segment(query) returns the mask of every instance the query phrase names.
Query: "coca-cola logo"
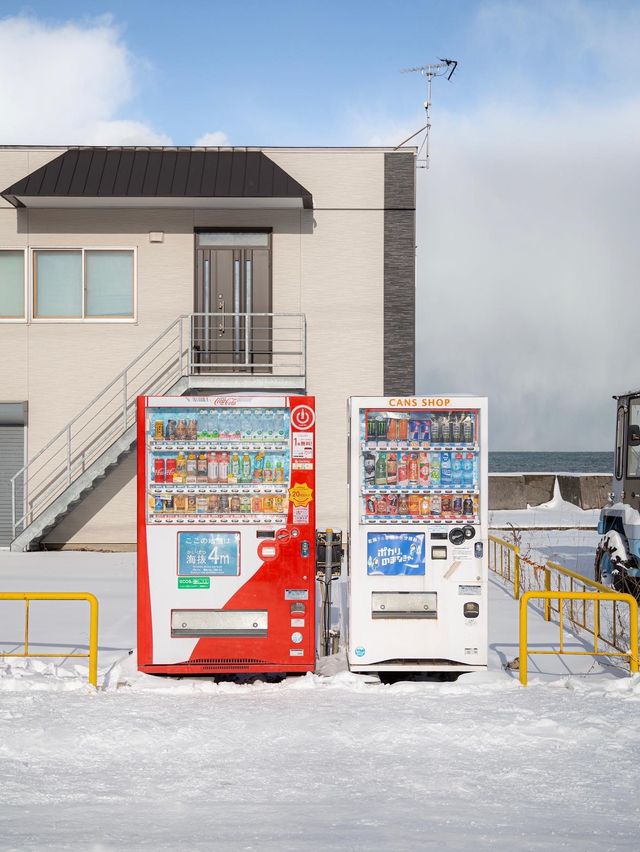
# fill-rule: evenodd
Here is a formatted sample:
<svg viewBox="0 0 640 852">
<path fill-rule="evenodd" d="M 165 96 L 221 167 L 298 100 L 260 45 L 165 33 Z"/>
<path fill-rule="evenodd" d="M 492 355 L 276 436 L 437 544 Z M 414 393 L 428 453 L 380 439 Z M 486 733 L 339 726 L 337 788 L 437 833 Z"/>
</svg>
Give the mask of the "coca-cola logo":
<svg viewBox="0 0 640 852">
<path fill-rule="evenodd" d="M 235 406 L 237 403 L 237 399 L 232 397 L 219 397 L 214 399 L 214 405 L 219 406 Z"/>
</svg>

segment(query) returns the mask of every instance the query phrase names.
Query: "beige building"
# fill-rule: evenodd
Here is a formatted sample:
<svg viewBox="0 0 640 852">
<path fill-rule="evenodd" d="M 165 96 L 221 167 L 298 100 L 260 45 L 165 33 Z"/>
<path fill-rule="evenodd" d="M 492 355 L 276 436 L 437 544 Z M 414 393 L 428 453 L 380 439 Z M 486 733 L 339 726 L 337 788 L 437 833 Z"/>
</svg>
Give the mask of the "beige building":
<svg viewBox="0 0 640 852">
<path fill-rule="evenodd" d="M 0 547 L 133 547 L 136 539 L 135 397 L 140 393 L 215 393 L 221 390 L 261 390 L 312 394 L 317 397 L 318 447 L 318 524 L 344 528 L 346 519 L 346 399 L 351 395 L 410 394 L 414 392 L 415 217 L 415 151 L 378 148 L 215 148 L 68 148 L 3 147 L 0 156 Z"/>
</svg>

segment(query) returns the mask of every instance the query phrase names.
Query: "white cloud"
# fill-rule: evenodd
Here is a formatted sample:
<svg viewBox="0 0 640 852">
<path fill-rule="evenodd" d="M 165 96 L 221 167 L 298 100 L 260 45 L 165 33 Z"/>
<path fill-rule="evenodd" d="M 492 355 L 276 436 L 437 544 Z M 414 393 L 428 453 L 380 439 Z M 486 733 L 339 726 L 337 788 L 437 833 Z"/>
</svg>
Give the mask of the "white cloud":
<svg viewBox="0 0 640 852">
<path fill-rule="evenodd" d="M 0 124 L 0 144 L 170 144 L 169 137 L 142 122 L 125 118 L 121 113 L 133 97 L 140 64 L 128 50 L 111 19 L 106 17 L 85 25 L 70 23 L 48 25 L 34 18 L 14 17 L 0 20 L 0 102 L 2 110 Z"/>
<path fill-rule="evenodd" d="M 228 135 L 223 131 L 217 130 L 219 131 L 208 132 L 197 138 L 194 144 L 197 146 L 208 147 L 226 146 L 230 145 Z"/>
</svg>

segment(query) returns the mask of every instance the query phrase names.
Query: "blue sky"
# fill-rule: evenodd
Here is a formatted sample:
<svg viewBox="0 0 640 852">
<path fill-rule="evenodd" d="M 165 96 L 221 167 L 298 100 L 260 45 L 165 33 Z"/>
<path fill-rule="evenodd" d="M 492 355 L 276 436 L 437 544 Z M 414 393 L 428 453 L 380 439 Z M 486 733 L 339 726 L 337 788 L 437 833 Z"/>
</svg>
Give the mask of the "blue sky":
<svg viewBox="0 0 640 852">
<path fill-rule="evenodd" d="M 547 108 L 559 96 L 590 92 L 598 100 L 633 83 L 604 64 L 597 38 L 589 41 L 589 29 L 598 24 L 606 37 L 607 21 L 614 18 L 617 39 L 625 31 L 617 23 L 637 16 L 638 3 L 616 2 L 478 2 L 459 0 L 341 0 L 210 2 L 177 2 L 173 0 L 92 2 L 3 2 L 2 16 L 29 16 L 48 28 L 70 22 L 87 28 L 106 18 L 129 54 L 132 94 L 120 107 L 117 116 L 147 124 L 179 144 L 191 144 L 206 132 L 224 131 L 232 144 L 362 144 L 394 122 L 410 122 L 419 112 L 424 90 L 418 75 L 400 75 L 400 68 L 423 64 L 445 54 L 461 60 L 454 84 L 438 88 L 434 100 L 453 112 L 473 109 L 486 100 L 528 101 Z M 633 46 L 622 43 L 622 58 Z"/>
<path fill-rule="evenodd" d="M 417 171 L 417 392 L 471 392 L 490 396 L 494 449 L 600 450 L 612 447 L 614 415 L 611 394 L 640 386 L 636 348 L 640 202 L 640 3 L 635 0 L 383 0 L 223 2 L 146 2 L 4 2 L 0 7 L 0 144 L 140 144 L 339 145 L 397 144 L 424 123 L 424 80 L 399 70 L 449 56 L 461 62 L 453 80 L 434 83 L 431 169 Z"/>
</svg>

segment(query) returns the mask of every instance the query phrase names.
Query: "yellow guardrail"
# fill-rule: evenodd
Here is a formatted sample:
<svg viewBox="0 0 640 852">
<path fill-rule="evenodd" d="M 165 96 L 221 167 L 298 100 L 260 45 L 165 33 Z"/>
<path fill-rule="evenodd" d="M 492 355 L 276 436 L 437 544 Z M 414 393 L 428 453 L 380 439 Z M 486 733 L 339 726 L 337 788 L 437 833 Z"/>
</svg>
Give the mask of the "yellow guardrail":
<svg viewBox="0 0 640 852">
<path fill-rule="evenodd" d="M 0 652 L 0 657 L 37 658 L 53 657 L 58 658 L 89 658 L 89 683 L 96 687 L 97 683 L 98 627 L 98 600 L 92 593 L 24 592 L 0 592 L 0 600 L 23 600 L 25 604 L 25 616 L 24 651 L 20 653 L 14 652 L 8 653 Z M 81 600 L 90 603 L 89 648 L 88 653 L 30 653 L 29 648 L 29 605 L 31 601 L 61 601 L 69 601 Z"/>
<path fill-rule="evenodd" d="M 573 592 L 551 591 L 528 591 L 523 594 L 520 601 L 519 644 L 519 666 L 520 682 L 526 686 L 528 678 L 528 656 L 554 654 L 592 656 L 629 657 L 630 674 L 638 673 L 638 604 L 634 597 L 629 594 L 610 592 Z M 559 605 L 559 629 L 560 633 L 559 649 L 529 651 L 527 641 L 528 619 L 528 604 L 531 599 L 539 599 L 549 603 L 553 598 L 562 601 L 589 600 L 597 604 L 603 601 L 620 601 L 628 604 L 630 617 L 630 649 L 626 651 L 612 652 L 608 650 L 599 652 L 597 648 L 599 625 L 595 625 L 593 650 L 577 651 L 566 651 L 564 645 L 563 608 Z M 599 606 L 594 606 L 594 612 L 599 613 Z"/>
</svg>

